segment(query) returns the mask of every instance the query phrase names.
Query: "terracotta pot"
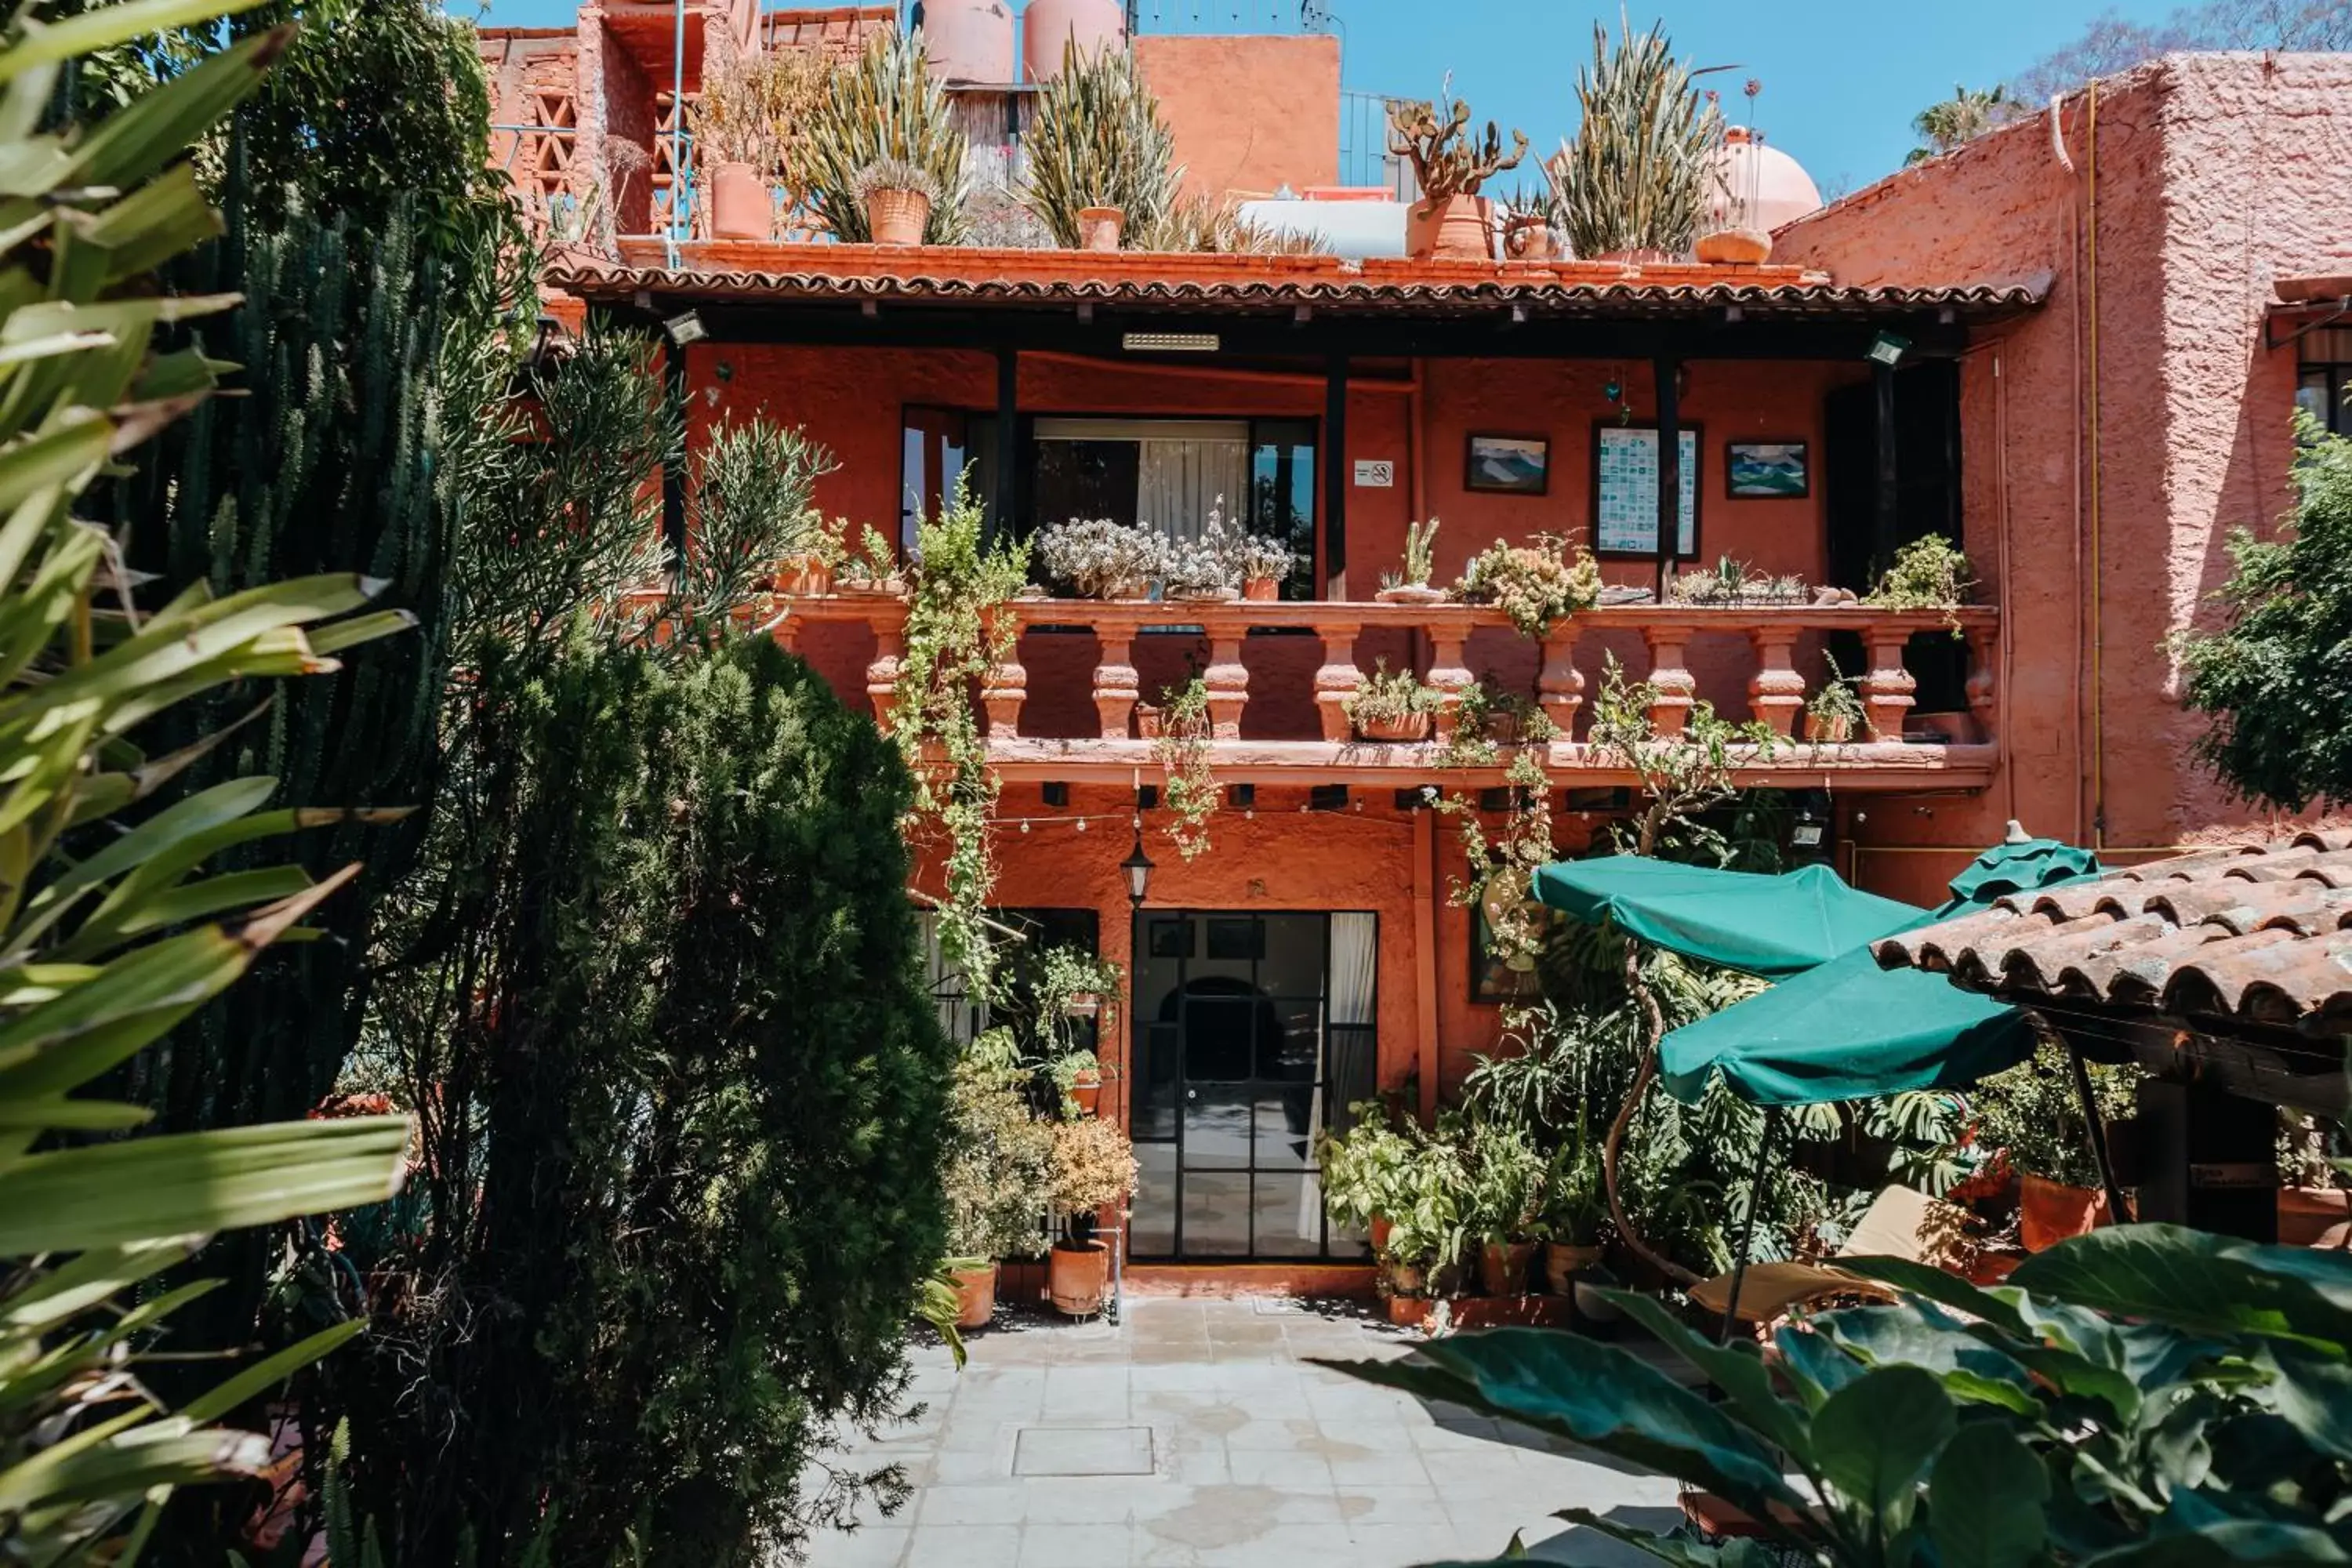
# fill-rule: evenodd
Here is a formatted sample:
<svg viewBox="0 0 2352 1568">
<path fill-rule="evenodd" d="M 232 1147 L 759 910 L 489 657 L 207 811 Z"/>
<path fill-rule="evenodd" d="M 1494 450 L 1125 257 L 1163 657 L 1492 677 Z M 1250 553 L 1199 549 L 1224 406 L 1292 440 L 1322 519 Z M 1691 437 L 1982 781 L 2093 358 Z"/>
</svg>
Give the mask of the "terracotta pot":
<svg viewBox="0 0 2352 1568">
<path fill-rule="evenodd" d="M 1374 595 L 1381 604 L 1431 605 L 1445 602 L 1446 590 L 1424 584 L 1403 584 L 1399 586 L 1380 588 Z"/>
<path fill-rule="evenodd" d="M 790 558 L 780 566 L 776 582 L 776 591 L 788 595 L 816 596 L 827 594 L 831 587 L 831 567 L 821 559 L 812 556 Z"/>
<path fill-rule="evenodd" d="M 1116 252 L 1121 248 L 1124 212 L 1118 206 L 1097 205 L 1082 208 L 1078 215 L 1081 248 L 1091 252 Z"/>
<path fill-rule="evenodd" d="M 959 1329 L 975 1329 L 987 1326 L 992 1320 L 996 1300 L 998 1270 L 996 1263 L 992 1262 L 980 1268 L 953 1270 L 951 1276 L 957 1287 L 959 1307 L 956 1322 Z"/>
<path fill-rule="evenodd" d="M 1426 1321 L 1430 1314 L 1430 1305 L 1428 1300 L 1418 1295 L 1391 1294 L 1386 1302 L 1387 1320 L 1391 1326 L 1402 1328 L 1416 1327 Z"/>
<path fill-rule="evenodd" d="M 1395 717 L 1358 721 L 1356 727 L 1359 736 L 1365 741 L 1389 742 L 1407 742 L 1423 741 L 1429 733 L 1431 716 L 1425 711 Z"/>
<path fill-rule="evenodd" d="M 1804 716 L 1804 738 L 1810 742 L 1837 744 L 1848 743 L 1852 740 L 1853 721 L 1849 717 L 1817 714 L 1808 710 Z"/>
<path fill-rule="evenodd" d="M 1493 237 L 1487 201 L 1475 195 L 1458 195 L 1439 202 L 1423 201 L 1409 208 L 1406 216 L 1406 249 L 1412 259 L 1489 260 L 1493 259 Z"/>
<path fill-rule="evenodd" d="M 1134 709 L 1134 717 L 1138 738 L 1155 741 L 1162 734 L 1163 710 L 1154 706 L 1139 702 Z"/>
<path fill-rule="evenodd" d="M 1500 1297 L 1527 1293 L 1529 1270 L 1535 1250 L 1534 1242 L 1520 1241 L 1505 1244 L 1488 1243 L 1483 1247 L 1480 1261 L 1480 1283 L 1486 1295 Z"/>
<path fill-rule="evenodd" d="M 1603 1252 L 1599 1246 L 1575 1246 L 1548 1241 L 1545 1247 L 1545 1279 L 1548 1290 L 1556 1297 L 1571 1295 L 1578 1275 L 1599 1266 Z"/>
<path fill-rule="evenodd" d="M 1242 593 L 1243 600 L 1253 602 L 1269 602 L 1276 600 L 1279 595 L 1280 579 L 1273 577 L 1255 576 L 1244 579 Z"/>
<path fill-rule="evenodd" d="M 1429 1294 L 1427 1273 L 1418 1266 L 1393 1261 L 1386 1265 L 1387 1278 L 1393 1296 L 1399 1298 L 1419 1298 Z"/>
<path fill-rule="evenodd" d="M 713 166 L 709 183 L 711 233 L 719 240 L 767 241 L 772 235 L 774 205 L 770 186 L 756 166 L 749 163 L 723 162 Z"/>
<path fill-rule="evenodd" d="M 929 195 L 920 191 L 883 189 L 871 192 L 865 200 L 873 244 L 908 247 L 921 245 L 931 205 Z"/>
<path fill-rule="evenodd" d="M 1102 1083 L 1099 1071 L 1080 1075 L 1071 1086 L 1069 1096 L 1082 1118 L 1091 1118 L 1097 1114 L 1102 1089 Z"/>
<path fill-rule="evenodd" d="M 2021 1240 L 2027 1252 L 2039 1252 L 2071 1237 L 2084 1235 L 2110 1221 L 2105 1192 L 2074 1186 L 2029 1173 L 2021 1178 L 2020 1191 Z"/>
<path fill-rule="evenodd" d="M 1772 247 L 1770 236 L 1761 231 L 1749 229 L 1725 229 L 1701 236 L 1695 243 L 1694 253 L 1697 261 L 1713 264 L 1760 264 L 1769 258 Z"/>
<path fill-rule="evenodd" d="M 1070 1316 L 1091 1316 L 1102 1310 L 1108 1288 L 1109 1260 L 1107 1244 L 1097 1242 L 1064 1242 L 1055 1245 L 1049 1259 L 1049 1297 L 1056 1310 Z"/>
<path fill-rule="evenodd" d="M 902 597 L 906 590 L 903 579 L 892 578 L 841 581 L 835 584 L 835 591 L 845 595 L 874 597 Z"/>
</svg>

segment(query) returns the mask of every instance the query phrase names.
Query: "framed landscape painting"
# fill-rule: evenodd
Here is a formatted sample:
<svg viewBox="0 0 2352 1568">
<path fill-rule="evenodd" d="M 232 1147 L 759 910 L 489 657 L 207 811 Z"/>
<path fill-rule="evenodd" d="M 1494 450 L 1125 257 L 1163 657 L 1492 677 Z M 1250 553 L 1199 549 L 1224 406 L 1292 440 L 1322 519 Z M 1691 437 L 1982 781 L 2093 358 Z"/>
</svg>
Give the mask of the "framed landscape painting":
<svg viewBox="0 0 2352 1568">
<path fill-rule="evenodd" d="M 1465 486 L 1469 490 L 1532 496 L 1545 496 L 1549 484 L 1549 437 L 1474 433 L 1468 437 Z"/>
<path fill-rule="evenodd" d="M 1810 470 L 1808 443 L 1801 440 L 1780 441 L 1727 441 L 1725 465 L 1727 499 L 1803 499 L 1810 494 Z"/>
</svg>

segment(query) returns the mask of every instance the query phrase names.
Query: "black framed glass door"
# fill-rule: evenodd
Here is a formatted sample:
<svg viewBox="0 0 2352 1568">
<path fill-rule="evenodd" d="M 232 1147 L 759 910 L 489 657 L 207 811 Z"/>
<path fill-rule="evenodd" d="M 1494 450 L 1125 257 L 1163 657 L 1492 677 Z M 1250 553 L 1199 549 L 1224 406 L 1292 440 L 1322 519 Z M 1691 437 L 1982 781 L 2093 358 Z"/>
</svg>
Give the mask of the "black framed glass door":
<svg viewBox="0 0 2352 1568">
<path fill-rule="evenodd" d="M 1234 913 L 1151 910 L 1137 915 L 1133 966 L 1130 1125 L 1141 1173 L 1129 1243 L 1134 1256 L 1190 1260 L 1351 1257 L 1360 1252 L 1361 1237 L 1333 1230 L 1324 1212 L 1313 1159 L 1316 1136 L 1346 1126 L 1346 1107 L 1375 1091 L 1372 976 L 1377 943 L 1376 916 L 1353 913 Z"/>
</svg>

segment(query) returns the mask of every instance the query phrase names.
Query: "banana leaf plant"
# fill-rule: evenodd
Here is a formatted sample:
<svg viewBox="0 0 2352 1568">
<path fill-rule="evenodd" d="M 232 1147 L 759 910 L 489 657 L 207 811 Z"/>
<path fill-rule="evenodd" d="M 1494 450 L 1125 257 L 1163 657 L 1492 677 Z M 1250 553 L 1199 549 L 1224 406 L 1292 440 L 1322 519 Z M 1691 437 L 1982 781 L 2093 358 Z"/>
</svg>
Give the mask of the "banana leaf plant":
<svg viewBox="0 0 2352 1568">
<path fill-rule="evenodd" d="M 141 1381 L 141 1356 L 173 1311 L 211 1285 L 153 1283 L 218 1232 L 383 1200 L 400 1184 L 408 1126 L 399 1116 L 264 1126 L 184 1136 L 131 1137 L 146 1110 L 75 1093 L 119 1067 L 239 976 L 269 943 L 304 939 L 303 919 L 357 868 L 318 881 L 291 867 L 207 873 L 220 851 L 345 816 L 266 806 L 275 781 L 246 777 L 173 799 L 173 779 L 224 734 L 160 757 L 141 751 L 142 725 L 175 703 L 226 684 L 333 671 L 339 650 L 403 627 L 404 616 L 364 611 L 374 586 L 352 576 L 313 577 L 217 598 L 199 584 L 148 609 L 109 534 L 75 518 L 74 502 L 95 479 L 209 394 L 224 367 L 193 353 L 153 353 L 153 328 L 225 307 L 227 299 L 164 297 L 151 287 L 153 268 L 218 230 L 187 155 L 193 141 L 256 85 L 291 34 L 265 31 L 89 125 L 41 131 L 61 72 L 92 50 L 217 17 L 253 0 L 131 0 L 51 22 L 19 5 L 0 30 L 0 1561 L 39 1564 L 135 1561 L 173 1486 L 257 1474 L 271 1456 L 265 1438 L 213 1426 L 359 1329 L 345 1323 L 244 1367 L 195 1401 L 168 1411 Z"/>
<path fill-rule="evenodd" d="M 2212 1563 L 2352 1562 L 2352 1259 L 2341 1252 L 2263 1246 L 2166 1226 L 2105 1228 L 2029 1258 L 2000 1288 L 1982 1289 L 1924 1265 L 1886 1258 L 1840 1261 L 1898 1289 L 1898 1303 L 1825 1311 L 1780 1328 L 1769 1360 L 1754 1344 L 1715 1345 L 1651 1297 L 1612 1291 L 1618 1303 L 1715 1385 L 1716 1401 L 1622 1348 L 1564 1332 L 1514 1328 L 1433 1342 L 1396 1361 L 1328 1363 L 1363 1379 L 1530 1426 L 1714 1492 L 1754 1521 L 1755 1537 L 1706 1542 L 1682 1530 L 1656 1536 L 1576 1508 L 1559 1516 L 1674 1563 L 1738 1568 L 1788 1561 L 1843 1568 L 2028 1568 L 2038 1563 L 2149 1568 Z"/>
</svg>

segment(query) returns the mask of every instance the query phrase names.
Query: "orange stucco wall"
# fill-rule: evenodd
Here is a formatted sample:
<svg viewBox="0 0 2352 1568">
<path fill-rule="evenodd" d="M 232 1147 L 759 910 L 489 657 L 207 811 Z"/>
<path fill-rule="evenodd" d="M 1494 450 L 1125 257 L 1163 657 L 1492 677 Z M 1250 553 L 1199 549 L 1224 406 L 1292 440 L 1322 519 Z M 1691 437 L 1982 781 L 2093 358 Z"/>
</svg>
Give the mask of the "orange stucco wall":
<svg viewBox="0 0 2352 1568">
<path fill-rule="evenodd" d="M 2073 174 L 2061 164 L 2046 113 L 1900 174 L 1780 232 L 1775 258 L 1826 266 L 1847 284 L 1948 284 L 2052 276 L 2049 304 L 1989 338 L 1968 360 L 1964 393 L 1968 545 L 1980 574 L 1993 584 L 2011 641 L 2002 710 L 2009 760 L 2001 784 L 1982 798 L 1873 806 L 1856 831 L 1864 880 L 1898 896 L 1925 896 L 2012 814 L 2036 830 L 2105 844 L 2116 855 L 2257 826 L 2191 755 L 2203 721 L 2178 704 L 2179 668 L 2165 645 L 2178 628 L 2211 623 L 2231 526 L 2269 527 L 2291 501 L 2287 464 L 2295 353 L 2263 347 L 2263 319 L 2274 278 L 2343 270 L 2351 253 L 2352 59 L 2341 55 L 2170 57 L 2100 87 L 2095 142 L 2084 97 L 2068 99 L 2060 123 Z M 2099 407 L 2095 447 L 2088 413 L 2094 389 Z"/>
<path fill-rule="evenodd" d="M 1269 195 L 1286 184 L 1297 189 L 1338 184 L 1341 42 L 1334 37 L 1225 37 L 1150 35 L 1135 37 L 1132 53 L 1176 139 L 1176 161 L 1186 168 L 1186 188 L 1221 197 L 1229 194 Z"/>
</svg>

